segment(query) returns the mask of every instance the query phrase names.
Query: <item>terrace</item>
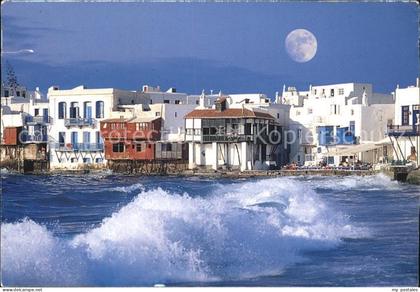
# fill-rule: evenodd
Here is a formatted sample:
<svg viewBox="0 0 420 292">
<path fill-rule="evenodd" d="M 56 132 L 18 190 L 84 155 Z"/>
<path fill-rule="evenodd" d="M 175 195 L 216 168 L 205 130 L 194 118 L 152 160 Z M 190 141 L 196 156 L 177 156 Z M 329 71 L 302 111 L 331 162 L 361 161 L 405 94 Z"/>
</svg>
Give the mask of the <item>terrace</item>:
<svg viewBox="0 0 420 292">
<path fill-rule="evenodd" d="M 71 126 L 79 127 L 90 126 L 94 127 L 96 124 L 96 120 L 92 118 L 69 118 L 65 119 L 65 126 L 68 127 L 73 127 Z"/>
<path fill-rule="evenodd" d="M 403 125 L 405 126 L 399 125 L 388 125 L 387 132 L 388 136 L 400 137 L 419 136 L 420 136 L 420 125 Z"/>
</svg>

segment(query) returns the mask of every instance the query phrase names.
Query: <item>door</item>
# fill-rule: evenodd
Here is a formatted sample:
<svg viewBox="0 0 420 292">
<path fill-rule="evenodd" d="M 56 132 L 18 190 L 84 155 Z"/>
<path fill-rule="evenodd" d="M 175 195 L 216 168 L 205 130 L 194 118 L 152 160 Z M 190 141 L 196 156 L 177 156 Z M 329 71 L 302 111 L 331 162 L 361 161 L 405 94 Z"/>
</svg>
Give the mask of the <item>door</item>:
<svg viewBox="0 0 420 292">
<path fill-rule="evenodd" d="M 67 133 L 63 132 L 59 132 L 59 147 L 64 147 L 65 145 L 65 134 Z"/>
<path fill-rule="evenodd" d="M 90 144 L 90 132 L 83 132 L 83 148 L 87 150 L 88 148 L 89 150 Z"/>
<path fill-rule="evenodd" d="M 87 119 L 91 119 L 92 117 L 92 109 L 91 102 L 85 102 L 84 107 L 84 118 Z"/>
<path fill-rule="evenodd" d="M 49 113 L 47 108 L 46 108 L 44 109 L 43 110 L 43 119 L 45 123 L 46 121 L 46 124 L 49 120 Z"/>
<path fill-rule="evenodd" d="M 73 149 L 78 149 L 78 133 L 76 132 L 72 132 L 71 135 L 71 142 Z"/>
</svg>

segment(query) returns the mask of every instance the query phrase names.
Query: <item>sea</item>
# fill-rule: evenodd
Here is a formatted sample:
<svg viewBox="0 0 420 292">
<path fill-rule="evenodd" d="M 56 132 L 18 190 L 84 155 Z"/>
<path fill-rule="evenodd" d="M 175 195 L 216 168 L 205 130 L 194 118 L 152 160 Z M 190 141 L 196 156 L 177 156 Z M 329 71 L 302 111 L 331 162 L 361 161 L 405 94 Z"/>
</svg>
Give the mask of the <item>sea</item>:
<svg viewBox="0 0 420 292">
<path fill-rule="evenodd" d="M 420 187 L 399 183 L 381 174 L 372 176 L 320 177 L 316 176 L 234 179 L 213 179 L 198 177 L 151 176 L 147 177 L 118 175 L 110 172 L 78 175 L 20 175 L 1 171 L 1 281 L 4 286 L 75 286 L 80 287 L 103 286 L 245 286 L 305 287 L 334 286 L 354 287 L 367 286 L 418 286 L 419 260 L 419 209 Z"/>
</svg>

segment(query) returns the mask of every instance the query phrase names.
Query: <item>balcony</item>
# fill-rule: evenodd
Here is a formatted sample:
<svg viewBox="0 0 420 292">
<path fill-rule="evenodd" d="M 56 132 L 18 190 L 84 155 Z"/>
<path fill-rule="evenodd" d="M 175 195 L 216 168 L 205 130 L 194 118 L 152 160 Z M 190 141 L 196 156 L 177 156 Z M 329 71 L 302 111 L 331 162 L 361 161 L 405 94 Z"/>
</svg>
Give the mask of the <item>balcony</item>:
<svg viewBox="0 0 420 292">
<path fill-rule="evenodd" d="M 26 116 L 25 119 L 25 123 L 29 125 L 42 124 L 48 124 L 52 123 L 52 118 L 49 116 Z"/>
<path fill-rule="evenodd" d="M 22 138 L 22 143 L 28 143 L 26 144 L 33 143 L 48 143 L 48 135 L 42 135 L 38 134 L 40 135 L 23 135 Z"/>
<path fill-rule="evenodd" d="M 242 142 L 253 141 L 254 139 L 253 135 L 202 135 L 203 142 Z"/>
<path fill-rule="evenodd" d="M 387 130 L 387 132 L 388 136 L 399 137 L 401 137 L 420 136 L 420 125 L 403 125 L 405 126 L 399 125 L 388 125 Z"/>
<path fill-rule="evenodd" d="M 66 127 L 80 127 L 89 126 L 94 127 L 96 124 L 96 120 L 92 118 L 67 118 L 66 120 L 65 118 L 65 123 L 64 123 Z"/>
<path fill-rule="evenodd" d="M 51 146 L 55 149 L 59 151 L 80 152 L 100 152 L 104 150 L 104 145 L 101 143 L 78 143 L 74 144 L 70 143 L 55 143 Z"/>
</svg>

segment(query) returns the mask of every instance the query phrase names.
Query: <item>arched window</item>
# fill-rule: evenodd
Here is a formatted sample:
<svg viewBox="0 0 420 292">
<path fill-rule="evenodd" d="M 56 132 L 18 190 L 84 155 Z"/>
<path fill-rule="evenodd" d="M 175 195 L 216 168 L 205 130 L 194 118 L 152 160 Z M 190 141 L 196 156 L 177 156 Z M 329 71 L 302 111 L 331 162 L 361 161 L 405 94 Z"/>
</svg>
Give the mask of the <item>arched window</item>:
<svg viewBox="0 0 420 292">
<path fill-rule="evenodd" d="M 59 102 L 58 107 L 58 118 L 61 119 L 65 119 L 66 117 L 66 102 Z"/>
<path fill-rule="evenodd" d="M 96 104 L 96 118 L 104 118 L 104 102 L 102 101 L 97 101 Z"/>
</svg>

